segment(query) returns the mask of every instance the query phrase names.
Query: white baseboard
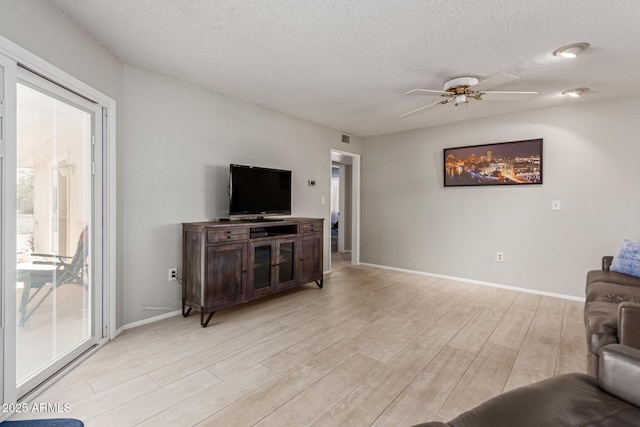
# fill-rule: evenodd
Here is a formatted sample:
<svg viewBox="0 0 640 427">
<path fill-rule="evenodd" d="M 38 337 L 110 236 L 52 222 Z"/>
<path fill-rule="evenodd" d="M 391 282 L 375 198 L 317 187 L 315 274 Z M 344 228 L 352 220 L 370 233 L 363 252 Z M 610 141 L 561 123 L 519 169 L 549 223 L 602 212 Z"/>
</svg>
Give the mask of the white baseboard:
<svg viewBox="0 0 640 427">
<path fill-rule="evenodd" d="M 419 271 L 400 268 L 368 263 L 361 263 L 360 265 L 376 268 L 408 273 L 425 276 L 448 279 L 478 285 L 487 286 L 511 290 L 546 296 L 581 302 L 585 302 L 585 298 L 562 294 L 526 288 L 517 287 L 489 282 L 457 277 Z"/>
<path fill-rule="evenodd" d="M 375 268 L 383 269 L 420 275 L 458 281 L 465 283 L 492 287 L 511 290 L 552 297 L 581 302 L 585 302 L 585 298 L 562 294 L 526 288 L 518 287 L 471 279 L 432 273 L 381 265 L 368 263 L 360 263 L 359 265 Z M 177 310 L 126 324 L 116 330 L 116 336 L 120 334 L 126 330 L 152 323 L 182 314 L 181 310 Z M 328 275 L 332 270 L 328 270 L 323 273 Z"/>
<path fill-rule="evenodd" d="M 122 326 L 116 330 L 114 337 L 110 338 L 113 339 L 119 335 L 123 332 L 124 332 L 125 328 L 124 324 L 123 326 Z"/>
<path fill-rule="evenodd" d="M 182 314 L 182 310 L 177 310 L 148 318 L 142 320 L 129 323 L 124 325 L 118 329 L 117 334 L 118 334 L 126 330 L 152 323 Z"/>
</svg>

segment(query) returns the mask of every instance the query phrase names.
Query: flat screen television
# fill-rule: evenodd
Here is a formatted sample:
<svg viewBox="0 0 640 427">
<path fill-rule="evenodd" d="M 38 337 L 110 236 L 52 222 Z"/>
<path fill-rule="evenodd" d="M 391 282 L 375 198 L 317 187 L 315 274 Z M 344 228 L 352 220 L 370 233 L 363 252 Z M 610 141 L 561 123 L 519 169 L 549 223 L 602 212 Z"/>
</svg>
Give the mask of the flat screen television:
<svg viewBox="0 0 640 427">
<path fill-rule="evenodd" d="M 291 215 L 291 171 L 242 165 L 230 164 L 230 173 L 229 196 L 230 196 L 229 217 L 253 217 L 260 218 L 265 216 L 282 215 Z"/>
</svg>

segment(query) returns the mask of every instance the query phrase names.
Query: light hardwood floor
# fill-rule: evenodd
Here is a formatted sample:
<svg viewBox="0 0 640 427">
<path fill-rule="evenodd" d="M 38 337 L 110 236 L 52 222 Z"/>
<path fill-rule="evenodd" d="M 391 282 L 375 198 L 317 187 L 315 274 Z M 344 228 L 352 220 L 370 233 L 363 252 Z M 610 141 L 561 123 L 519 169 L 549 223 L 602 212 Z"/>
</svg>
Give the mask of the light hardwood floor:
<svg viewBox="0 0 640 427">
<path fill-rule="evenodd" d="M 582 316 L 582 303 L 430 277 L 334 262 L 332 274 L 326 276 L 323 290 L 311 283 L 297 290 L 216 313 L 207 329 L 200 328 L 198 314 L 185 318 L 178 316 L 124 332 L 33 401 L 71 405 L 70 413 L 25 414 L 14 418 L 77 417 L 88 426 L 384 426 L 406 426 L 430 420 L 446 421 L 493 396 L 522 385 L 566 372 L 587 372 L 587 352 Z"/>
</svg>

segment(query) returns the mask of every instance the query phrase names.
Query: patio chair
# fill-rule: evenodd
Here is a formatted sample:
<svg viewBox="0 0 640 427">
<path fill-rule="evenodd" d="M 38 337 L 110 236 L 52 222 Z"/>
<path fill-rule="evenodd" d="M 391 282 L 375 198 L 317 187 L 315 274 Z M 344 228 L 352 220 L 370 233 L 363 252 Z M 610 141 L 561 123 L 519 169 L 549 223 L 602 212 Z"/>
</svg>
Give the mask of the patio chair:
<svg viewBox="0 0 640 427">
<path fill-rule="evenodd" d="M 40 306 L 56 287 L 69 283 L 84 285 L 84 275 L 89 270 L 86 262 L 88 254 L 88 226 L 84 226 L 79 238 L 76 251 L 73 257 L 51 254 L 32 253 L 32 257 L 45 258 L 54 258 L 54 261 L 34 260 L 28 267 L 18 266 L 17 275 L 17 281 L 25 283 L 20 300 L 19 315 L 19 326 L 24 326 L 31 316 Z M 47 284 L 51 284 L 46 293 L 29 308 L 31 303 Z"/>
</svg>

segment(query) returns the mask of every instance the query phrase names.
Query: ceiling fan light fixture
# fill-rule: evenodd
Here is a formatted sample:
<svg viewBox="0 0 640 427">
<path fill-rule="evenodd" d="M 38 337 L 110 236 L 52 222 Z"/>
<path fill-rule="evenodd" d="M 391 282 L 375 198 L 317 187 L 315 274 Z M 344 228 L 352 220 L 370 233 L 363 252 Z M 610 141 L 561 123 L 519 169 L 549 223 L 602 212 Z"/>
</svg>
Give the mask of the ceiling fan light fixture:
<svg viewBox="0 0 640 427">
<path fill-rule="evenodd" d="M 582 51 L 590 46 L 589 43 L 573 43 L 575 44 L 568 45 L 560 48 L 554 51 L 552 55 L 565 58 L 576 58 Z"/>
<path fill-rule="evenodd" d="M 460 94 L 455 96 L 455 105 L 457 106 L 458 104 L 467 103 L 468 103 L 468 100 L 466 95 L 464 94 Z"/>
<path fill-rule="evenodd" d="M 589 89 L 585 87 L 580 87 L 582 88 L 571 89 L 573 90 L 567 90 L 563 92 L 562 91 L 562 95 L 566 95 L 572 97 L 577 98 L 579 97 L 587 91 L 589 90 Z"/>
</svg>

